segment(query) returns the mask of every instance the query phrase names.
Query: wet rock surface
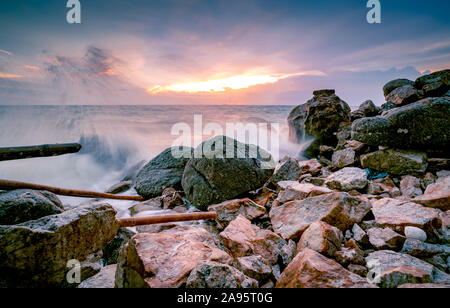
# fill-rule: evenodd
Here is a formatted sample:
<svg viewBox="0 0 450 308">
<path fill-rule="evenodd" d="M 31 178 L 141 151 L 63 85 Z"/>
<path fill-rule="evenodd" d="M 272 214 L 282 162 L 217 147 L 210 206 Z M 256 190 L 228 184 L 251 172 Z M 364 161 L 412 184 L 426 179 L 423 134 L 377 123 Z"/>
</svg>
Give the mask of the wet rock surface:
<svg viewBox="0 0 450 308">
<path fill-rule="evenodd" d="M 64 211 L 64 207 L 58 197 L 52 193 L 45 191 L 21 190 L 14 190 L 7 192 L 0 192 L 0 225 L 10 225 L 22 223 L 27 221 L 38 219 L 45 216 L 62 213 Z"/>
<path fill-rule="evenodd" d="M 139 171 L 136 178 L 135 188 L 139 195 L 143 196 L 145 198 L 152 198 L 161 195 L 164 189 L 171 187 L 177 189 L 181 189 L 181 180 L 185 166 L 191 156 L 192 158 L 193 148 L 184 147 L 180 149 L 176 148 L 168 148 L 154 158 Z M 185 153 L 186 156 L 177 158 L 173 154 L 174 150 L 178 153 Z"/>
<path fill-rule="evenodd" d="M 205 210 L 208 205 L 225 201 L 261 187 L 269 178 L 273 172 L 273 167 L 269 169 L 270 165 L 265 166 L 266 161 L 270 161 L 271 157 L 268 153 L 256 146 L 241 143 L 233 139 L 227 137 L 219 136 L 206 141 L 198 146 L 194 152 L 202 152 L 201 158 L 193 158 L 189 160 L 183 174 L 182 185 L 188 199 L 200 209 Z M 233 158 L 225 158 L 228 156 L 226 152 L 228 143 L 233 150 Z M 257 155 L 252 159 L 251 153 Z"/>
<path fill-rule="evenodd" d="M 75 259 L 81 262 L 88 259 L 88 256 L 99 251 L 109 242 L 113 239 L 119 229 L 119 225 L 115 217 L 116 212 L 110 205 L 103 203 L 95 203 L 79 207 L 59 214 L 53 215 L 11 226 L 0 226 L 0 273 L 2 284 L 11 287 L 63 287 L 70 286 L 66 279 L 66 274 L 69 270 L 66 263 L 70 260 Z"/>
</svg>

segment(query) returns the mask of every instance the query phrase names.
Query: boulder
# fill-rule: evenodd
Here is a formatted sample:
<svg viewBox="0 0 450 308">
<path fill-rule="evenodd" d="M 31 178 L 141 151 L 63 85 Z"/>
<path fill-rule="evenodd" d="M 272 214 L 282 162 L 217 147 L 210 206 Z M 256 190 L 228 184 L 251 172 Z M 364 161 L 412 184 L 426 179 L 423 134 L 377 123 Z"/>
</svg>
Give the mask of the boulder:
<svg viewBox="0 0 450 308">
<path fill-rule="evenodd" d="M 440 96 L 445 94 L 450 88 L 450 70 L 446 70 L 438 71 L 428 75 L 422 76 L 416 79 L 415 83 L 415 87 L 423 90 L 426 96 Z"/>
<path fill-rule="evenodd" d="M 134 236 L 120 251 L 115 280 L 115 286 L 121 288 L 171 288 L 184 286 L 192 270 L 205 261 L 215 261 L 220 263 L 231 264 L 231 257 L 221 250 L 217 248 L 211 235 L 204 229 L 200 227 L 186 226 L 180 226 L 157 233 L 141 233 Z"/>
<path fill-rule="evenodd" d="M 317 159 L 313 158 L 313 159 L 301 161 L 299 161 L 299 165 L 303 173 L 308 173 L 312 175 L 312 176 L 316 176 L 320 175 L 322 170 L 322 166 Z"/>
<path fill-rule="evenodd" d="M 421 186 L 421 180 L 416 177 L 409 175 L 407 175 L 403 177 L 400 183 L 400 189 L 402 193 L 402 195 L 407 197 L 409 198 L 413 198 L 415 197 L 423 194 Z"/>
<path fill-rule="evenodd" d="M 371 206 L 368 202 L 343 192 L 338 192 L 309 198 L 302 200 L 289 202 L 277 207 L 271 207 L 270 216 L 274 231 L 281 235 L 283 238 L 297 240 L 308 227 L 314 222 L 319 221 L 323 221 L 338 228 L 343 231 L 349 228 L 355 223 L 359 223 L 370 210 Z"/>
<path fill-rule="evenodd" d="M 423 195 L 416 197 L 410 201 L 423 205 L 427 207 L 436 208 L 446 211 L 450 210 L 450 176 L 446 176 L 448 177 L 438 179 L 436 183 L 429 185 L 426 189 Z"/>
<path fill-rule="evenodd" d="M 338 130 L 340 122 L 346 122 L 350 121 L 350 106 L 334 94 L 334 90 L 328 90 L 326 91 L 315 91 L 313 94 L 313 98 L 309 100 L 304 104 L 296 107 L 291 111 L 288 117 L 288 122 L 290 130 L 290 136 L 291 140 L 300 141 L 305 140 L 306 136 L 312 136 L 317 138 L 326 143 L 331 141 L 334 142 L 336 138 L 334 134 Z"/>
<path fill-rule="evenodd" d="M 207 211 L 213 211 L 217 213 L 216 220 L 218 224 L 224 228 L 233 220 L 237 218 L 240 215 L 251 221 L 265 214 L 266 214 L 266 209 L 262 206 L 247 198 L 242 199 L 238 199 L 226 201 L 219 204 L 209 206 Z"/>
<path fill-rule="evenodd" d="M 236 258 L 253 255 L 261 255 L 269 264 L 273 264 L 277 263 L 282 247 L 286 245 L 286 241 L 272 231 L 262 229 L 255 225 L 252 225 L 250 221 L 242 216 L 240 214 L 236 219 L 229 223 L 225 230 L 220 233 L 219 237 L 223 245 L 235 259 Z"/>
<path fill-rule="evenodd" d="M 235 198 L 243 194 L 261 187 L 269 179 L 273 172 L 273 163 L 270 154 L 256 146 L 241 143 L 231 138 L 221 136 L 217 136 L 202 143 L 196 149 L 193 158 L 188 161 L 183 174 L 182 185 L 187 198 L 191 202 L 201 210 L 206 210 L 207 206 L 213 204 L 218 203 Z"/>
<path fill-rule="evenodd" d="M 339 150 L 334 152 L 332 158 L 332 164 L 334 168 L 342 168 L 347 166 L 351 166 L 355 163 L 356 155 L 355 151 L 354 150 L 350 148 L 345 148 L 347 149 Z"/>
<path fill-rule="evenodd" d="M 272 276 L 272 268 L 262 256 L 258 255 L 252 255 L 250 256 L 241 257 L 236 260 L 236 267 L 243 273 L 247 276 L 256 280 L 263 282 L 268 279 Z"/>
<path fill-rule="evenodd" d="M 112 186 L 105 191 L 107 193 L 114 194 L 118 194 L 129 190 L 133 185 L 133 181 L 129 180 L 127 181 L 122 181 Z"/>
<path fill-rule="evenodd" d="M 396 136 L 396 132 L 391 122 L 385 118 L 381 116 L 377 116 L 375 117 L 371 117 L 358 119 L 353 122 L 351 135 L 352 139 L 363 143 L 369 145 L 373 146 L 377 146 L 381 143 L 388 138 L 392 138 L 392 136 Z"/>
<path fill-rule="evenodd" d="M 332 193 L 333 191 L 325 187 L 322 187 L 307 183 L 302 183 L 294 182 L 291 184 L 287 185 L 285 189 L 280 191 L 276 200 L 278 204 L 282 204 L 294 200 L 302 200 L 307 198 L 316 196 L 324 194 Z"/>
<path fill-rule="evenodd" d="M 426 241 L 427 237 L 427 236 L 426 232 L 419 228 L 410 226 L 406 226 L 404 231 L 405 235 L 406 238 L 409 239 L 418 240 L 424 242 Z"/>
<path fill-rule="evenodd" d="M 271 180 L 274 184 L 280 181 L 296 181 L 303 173 L 302 169 L 299 164 L 298 160 L 295 159 L 290 157 L 287 157 L 276 166 L 273 174 Z"/>
<path fill-rule="evenodd" d="M 387 184 L 383 181 L 377 181 L 380 179 L 375 179 L 377 180 L 371 181 L 369 183 L 367 193 L 371 195 L 381 195 L 384 197 L 389 197 L 394 198 L 400 196 L 401 196 L 401 191 L 394 185 L 396 184 L 392 185 Z"/>
<path fill-rule="evenodd" d="M 38 219 L 45 216 L 62 213 L 65 209 L 57 196 L 52 193 L 45 191 L 37 191 L 21 189 L 12 191 L 0 192 L 0 225 L 10 225 L 22 223 L 31 220 Z"/>
<path fill-rule="evenodd" d="M 370 243 L 377 249 L 380 250 L 391 249 L 389 250 L 399 251 L 402 247 L 405 241 L 405 237 L 388 228 L 372 228 L 367 231 Z"/>
<path fill-rule="evenodd" d="M 383 271 L 379 277 L 379 281 L 378 286 L 385 288 L 395 288 L 400 285 L 408 283 L 427 283 L 431 282 L 431 277 L 430 273 L 419 268 L 407 266 L 403 266 L 405 265 Z"/>
<path fill-rule="evenodd" d="M 414 81 L 413 81 L 406 79 L 396 79 L 389 82 L 383 86 L 383 92 L 385 97 L 390 93 L 397 88 L 399 88 L 407 85 L 414 86 Z"/>
<path fill-rule="evenodd" d="M 360 156 L 361 164 L 363 168 L 368 168 L 383 172 L 387 172 L 394 175 L 419 174 L 423 174 L 427 167 L 427 157 L 426 153 L 402 150 L 387 149 L 385 150 L 381 150 Z"/>
<path fill-rule="evenodd" d="M 402 266 L 405 266 L 419 270 L 428 274 L 431 278 L 431 282 L 435 283 L 450 284 L 450 275 L 448 275 L 435 268 L 431 264 L 409 255 L 396 252 L 389 250 L 381 250 L 370 253 L 366 258 L 366 261 L 369 271 L 376 276 L 372 278 L 379 283 L 383 283 L 382 281 L 383 273 Z"/>
<path fill-rule="evenodd" d="M 437 98 L 426 98 L 411 104 L 397 108 L 388 111 L 382 116 L 360 119 L 353 122 L 352 129 L 352 139 L 374 146 L 384 146 L 395 147 L 405 149 L 412 149 L 428 151 L 438 151 L 445 153 L 444 149 L 448 149 L 450 144 L 450 135 L 447 128 L 450 126 L 450 98 L 446 97 L 441 97 Z"/>
<path fill-rule="evenodd" d="M 409 239 L 404 243 L 401 253 L 406 253 L 412 256 L 419 258 L 430 258 L 436 255 L 441 254 L 450 255 L 450 247 L 446 245 L 442 245 L 425 243 L 419 240 Z"/>
<path fill-rule="evenodd" d="M 139 195 L 145 198 L 152 198 L 161 195 L 164 189 L 171 187 L 177 189 L 181 189 L 181 180 L 185 166 L 192 154 L 193 148 L 185 147 L 180 148 L 176 147 L 168 148 L 154 158 L 140 170 L 136 178 L 135 188 Z M 185 153 L 185 157 L 178 157 L 172 154 L 176 152 L 179 153 Z"/>
<path fill-rule="evenodd" d="M 254 288 L 258 287 L 258 282 L 255 280 L 245 275 L 237 269 L 226 264 L 210 261 L 204 261 L 196 266 L 190 273 L 186 283 L 186 288 Z"/>
<path fill-rule="evenodd" d="M 362 169 L 354 167 L 346 167 L 334 173 L 327 177 L 325 184 L 329 189 L 335 189 L 343 191 L 360 190 L 365 188 L 368 183 L 366 171 Z"/>
<path fill-rule="evenodd" d="M 401 106 L 409 104 L 414 102 L 418 100 L 419 98 L 419 94 L 417 89 L 410 85 L 407 85 L 400 87 L 393 90 L 386 96 L 386 100 L 398 106 Z"/>
<path fill-rule="evenodd" d="M 116 264 L 112 264 L 105 267 L 103 267 L 99 273 L 83 281 L 82 281 L 80 285 L 78 285 L 78 288 L 114 288 L 115 274 L 117 266 Z"/>
<path fill-rule="evenodd" d="M 320 221 L 316 221 L 309 226 L 302 235 L 299 242 L 297 246 L 297 253 L 301 251 L 306 248 L 311 249 L 329 257 L 334 257 L 337 251 L 341 250 L 341 242 L 343 238 L 342 231 L 324 222 Z"/>
<path fill-rule="evenodd" d="M 39 219 L 11 226 L 0 226 L 0 279 L 0 284 L 11 287 L 64 287 L 77 286 L 67 283 L 66 275 L 70 269 L 67 265 L 68 260 L 75 259 L 82 263 L 86 261 L 91 264 L 90 256 L 100 250 L 113 239 L 119 228 L 119 224 L 115 217 L 116 213 L 113 207 L 105 203 L 90 203 L 56 215 L 46 216 Z"/>
<path fill-rule="evenodd" d="M 300 252 L 282 273 L 281 276 L 276 285 L 277 288 L 370 288 L 375 287 L 374 285 L 367 283 L 367 280 L 347 270 L 338 263 L 310 249 L 307 248 Z"/>
<path fill-rule="evenodd" d="M 371 100 L 367 100 L 365 101 L 359 105 L 358 110 L 362 112 L 364 116 L 365 117 L 369 117 L 378 115 L 379 111 L 379 109 Z"/>
<path fill-rule="evenodd" d="M 375 217 L 376 223 L 384 226 L 391 227 L 403 233 L 406 226 L 413 226 L 425 230 L 426 232 L 430 232 L 435 229 L 439 229 L 441 225 L 441 221 L 439 215 L 439 211 L 435 209 L 427 208 L 415 203 L 396 199 L 384 198 L 372 202 L 372 212 Z"/>
</svg>

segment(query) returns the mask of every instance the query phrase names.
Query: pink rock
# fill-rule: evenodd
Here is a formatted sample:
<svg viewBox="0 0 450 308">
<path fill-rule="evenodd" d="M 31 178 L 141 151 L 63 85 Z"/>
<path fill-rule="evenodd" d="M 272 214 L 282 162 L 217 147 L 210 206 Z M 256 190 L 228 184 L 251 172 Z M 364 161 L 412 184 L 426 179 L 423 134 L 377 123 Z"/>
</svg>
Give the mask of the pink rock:
<svg viewBox="0 0 450 308">
<path fill-rule="evenodd" d="M 291 201 L 276 207 L 271 207 L 270 216 L 274 231 L 279 234 L 285 239 L 291 239 L 295 240 L 299 239 L 303 232 L 314 222 L 319 221 L 323 221 L 343 231 L 349 228 L 355 223 L 359 223 L 370 210 L 370 203 L 365 201 L 360 198 L 351 196 L 347 193 L 341 192 L 326 194 L 297 201 Z"/>
<path fill-rule="evenodd" d="M 209 206 L 207 211 L 214 211 L 218 214 L 216 220 L 221 226 L 225 227 L 233 220 L 238 216 L 241 215 L 247 219 L 252 220 L 265 214 L 266 214 L 266 209 L 262 206 L 247 198 L 242 199 L 238 199 L 226 201 L 222 203 Z"/>
<path fill-rule="evenodd" d="M 438 179 L 436 183 L 429 185 L 426 189 L 423 195 L 417 197 L 411 200 L 411 201 L 416 203 L 421 204 L 427 207 L 436 208 L 446 211 L 450 210 L 450 176 L 446 176 L 448 177 Z"/>
<path fill-rule="evenodd" d="M 396 199 L 384 198 L 383 199 L 372 201 L 372 211 L 375 217 L 376 222 L 381 225 L 391 227 L 403 234 L 405 226 L 412 226 L 417 227 L 425 231 L 429 231 L 441 227 L 441 221 L 439 217 L 439 211 L 435 209 L 425 207 L 419 204 Z"/>
<path fill-rule="evenodd" d="M 134 236 L 122 249 L 120 253 L 117 268 L 115 285 L 118 287 L 129 288 L 170 288 L 182 286 L 186 281 L 191 271 L 203 261 L 214 261 L 226 264 L 231 264 L 232 258 L 225 252 L 217 248 L 210 234 L 204 229 L 200 227 L 193 227 L 181 226 L 158 233 L 141 233 Z"/>
<path fill-rule="evenodd" d="M 271 231 L 259 228 L 258 226 L 252 225 L 250 221 L 242 216 L 240 215 L 235 219 L 218 235 L 224 246 L 234 258 L 237 258 L 256 254 L 260 255 L 271 264 L 275 264 L 277 261 L 283 247 L 287 243 L 280 236 Z"/>
<path fill-rule="evenodd" d="M 322 167 L 322 166 L 318 161 L 317 159 L 310 159 L 312 160 L 301 161 L 300 160 L 299 165 L 301 168 L 303 173 L 309 173 L 313 176 L 319 175 L 321 171 Z"/>
<path fill-rule="evenodd" d="M 317 186 L 312 184 L 295 182 L 295 183 L 288 185 L 285 189 L 280 192 L 277 198 L 278 204 L 282 204 L 294 200 L 302 200 L 307 198 L 329 193 L 332 193 L 333 191 L 325 187 Z"/>
<path fill-rule="evenodd" d="M 371 288 L 376 287 L 372 284 L 367 283 L 366 279 L 347 270 L 335 261 L 327 258 L 319 253 L 307 248 L 300 252 L 282 273 L 281 276 L 276 285 L 277 288 Z"/>
<path fill-rule="evenodd" d="M 311 224 L 302 235 L 300 240 L 297 246 L 297 253 L 301 251 L 306 248 L 308 248 L 323 254 L 327 256 L 331 257 L 335 256 L 336 252 L 340 250 L 343 236 L 342 232 L 338 229 L 322 221 L 318 221 Z"/>
<path fill-rule="evenodd" d="M 389 228 L 372 228 L 367 231 L 369 238 L 370 243 L 378 250 L 389 249 L 396 251 L 399 251 L 402 247 L 406 239 L 405 237 L 397 233 Z"/>
</svg>

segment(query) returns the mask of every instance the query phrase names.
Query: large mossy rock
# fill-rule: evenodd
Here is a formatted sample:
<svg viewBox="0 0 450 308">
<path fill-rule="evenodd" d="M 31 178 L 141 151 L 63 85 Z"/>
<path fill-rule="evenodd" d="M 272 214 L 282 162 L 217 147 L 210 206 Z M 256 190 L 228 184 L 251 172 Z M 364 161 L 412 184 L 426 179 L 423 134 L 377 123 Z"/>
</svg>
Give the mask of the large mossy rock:
<svg viewBox="0 0 450 308">
<path fill-rule="evenodd" d="M 358 119 L 352 124 L 352 138 L 361 142 L 374 146 L 386 146 L 407 149 L 413 149 L 429 151 L 442 151 L 450 148 L 450 133 L 448 128 L 450 127 L 450 98 L 446 97 L 439 98 L 427 98 L 408 105 L 387 111 L 383 116 L 378 117 Z"/>
<path fill-rule="evenodd" d="M 450 69 L 439 71 L 423 76 L 416 79 L 415 83 L 415 87 L 423 91 L 425 96 L 431 97 L 432 96 L 440 96 L 445 94 L 450 88 Z"/>
<path fill-rule="evenodd" d="M 165 188 L 170 188 L 181 189 L 181 180 L 185 166 L 188 161 L 192 156 L 193 149 L 189 147 L 176 148 L 168 148 L 154 158 L 140 170 L 136 178 L 135 188 L 139 195 L 145 198 L 152 198 L 161 195 Z M 178 153 L 186 153 L 181 157 L 177 157 L 173 155 L 174 151 Z"/>
<path fill-rule="evenodd" d="M 394 80 L 393 80 L 384 85 L 383 90 L 384 96 L 387 97 L 392 91 L 396 89 L 407 85 L 414 86 L 414 81 L 413 81 L 406 79 L 396 79 Z"/>
<path fill-rule="evenodd" d="M 67 267 L 67 261 L 74 259 L 82 263 L 86 261 L 91 262 L 89 259 L 91 255 L 99 251 L 114 238 L 119 228 L 119 224 L 115 217 L 116 212 L 112 206 L 104 203 L 97 203 L 85 205 L 56 215 L 48 216 L 35 220 L 16 225 L 6 226 L 0 226 L 0 286 L 7 287 L 64 287 L 77 286 L 68 283 L 65 276 L 71 268 Z"/>
<path fill-rule="evenodd" d="M 304 138 L 313 137 L 320 142 L 314 146 L 316 147 L 323 143 L 328 143 L 332 144 L 336 142 L 336 138 L 335 133 L 338 131 L 340 122 L 349 122 L 351 110 L 347 103 L 343 101 L 336 95 L 334 90 L 321 90 L 313 92 L 314 97 L 305 103 L 294 108 L 290 113 L 288 117 L 288 122 L 290 130 L 290 139 L 298 142 L 306 140 Z"/>
<path fill-rule="evenodd" d="M 64 211 L 64 207 L 58 197 L 52 193 L 45 191 L 37 191 L 21 189 L 7 192 L 0 193 L 0 225 L 10 225 L 22 223 L 30 220 L 34 220 L 45 216 L 62 213 Z"/>
<path fill-rule="evenodd" d="M 273 172 L 274 164 L 270 154 L 257 146 L 241 143 L 231 138 L 222 136 L 217 136 L 202 143 L 195 150 L 194 157 L 187 162 L 182 181 L 182 186 L 189 201 L 202 210 L 206 210 L 209 205 L 218 203 L 238 197 L 243 194 L 261 187 L 269 179 Z"/>
<path fill-rule="evenodd" d="M 362 168 L 367 168 L 383 172 L 387 172 L 394 175 L 423 174 L 426 170 L 428 165 L 427 160 L 427 154 L 420 152 L 403 150 L 387 149 L 385 150 L 381 150 L 360 156 Z"/>
</svg>

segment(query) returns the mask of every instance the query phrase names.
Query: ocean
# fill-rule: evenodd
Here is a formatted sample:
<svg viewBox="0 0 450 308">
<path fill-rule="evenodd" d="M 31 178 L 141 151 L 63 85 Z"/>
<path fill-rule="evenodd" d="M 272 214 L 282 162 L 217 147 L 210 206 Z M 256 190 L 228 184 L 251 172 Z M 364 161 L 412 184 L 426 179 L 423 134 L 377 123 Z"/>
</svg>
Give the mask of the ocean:
<svg viewBox="0 0 450 308">
<path fill-rule="evenodd" d="M 273 158 L 277 159 L 286 155 L 297 156 L 303 146 L 289 141 L 288 135 L 287 116 L 294 106 L 221 106 L 217 105 L 200 106 L 122 105 L 113 105 L 89 106 L 0 106 L 0 147 L 79 142 L 83 148 L 79 153 L 52 157 L 7 161 L 0 161 L 0 178 L 4 179 L 22 181 L 67 188 L 103 191 L 122 179 L 126 171 L 132 166 L 144 160 L 148 161 L 173 143 L 179 136 L 172 134 L 172 130 L 177 123 L 185 123 L 190 127 L 194 128 L 194 115 L 202 116 L 203 129 L 208 123 L 216 123 L 225 130 L 227 123 L 259 124 L 263 123 L 278 124 L 279 149 Z M 195 146 L 200 142 L 215 135 L 213 130 L 210 135 L 192 136 L 190 145 Z M 75 198 L 63 197 L 64 202 L 74 203 L 80 201 Z M 246 142 L 257 144 L 252 136 L 247 135 Z"/>
</svg>

